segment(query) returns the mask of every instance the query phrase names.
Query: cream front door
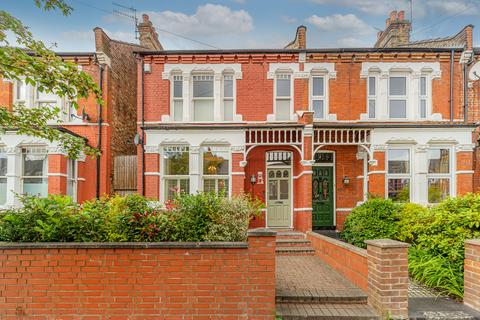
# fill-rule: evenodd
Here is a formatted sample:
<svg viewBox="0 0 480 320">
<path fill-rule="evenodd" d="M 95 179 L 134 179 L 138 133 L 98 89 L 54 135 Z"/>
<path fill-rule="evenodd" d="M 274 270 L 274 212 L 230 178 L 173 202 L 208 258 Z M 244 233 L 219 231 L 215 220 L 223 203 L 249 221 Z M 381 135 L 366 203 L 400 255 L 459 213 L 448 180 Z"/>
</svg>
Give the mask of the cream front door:
<svg viewBox="0 0 480 320">
<path fill-rule="evenodd" d="M 290 185 L 291 177 L 291 169 L 287 168 L 269 168 L 267 171 L 267 227 L 291 227 L 291 183 Z"/>
</svg>

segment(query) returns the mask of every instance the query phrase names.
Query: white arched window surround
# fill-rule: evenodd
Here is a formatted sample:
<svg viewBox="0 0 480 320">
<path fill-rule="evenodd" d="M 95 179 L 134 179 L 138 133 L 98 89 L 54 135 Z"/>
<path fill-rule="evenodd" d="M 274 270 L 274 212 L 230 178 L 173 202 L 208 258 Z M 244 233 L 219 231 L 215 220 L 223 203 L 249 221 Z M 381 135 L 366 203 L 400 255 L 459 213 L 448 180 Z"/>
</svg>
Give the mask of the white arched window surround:
<svg viewBox="0 0 480 320">
<path fill-rule="evenodd" d="M 365 106 L 365 113 L 361 114 L 361 120 L 400 121 L 437 120 L 442 120 L 441 114 L 436 114 L 432 112 L 432 81 L 441 77 L 440 63 L 436 62 L 407 62 L 403 63 L 399 62 L 363 62 L 360 77 L 366 79 L 367 83 L 366 88 L 367 92 Z M 406 100 L 406 117 L 391 117 L 389 108 L 391 100 L 395 99 Z M 392 95 L 390 88 L 391 77 L 405 77 L 406 81 L 406 94 L 399 96 Z M 372 91 L 370 78 L 374 78 L 375 89 Z M 370 108 L 371 106 L 375 106 L 374 118 Z M 423 80 L 426 86 L 421 86 Z"/>
<path fill-rule="evenodd" d="M 236 114 L 236 80 L 242 79 L 242 72 L 241 64 L 217 64 L 213 63 L 209 64 L 165 64 L 161 79 L 170 81 L 170 88 L 173 88 L 173 83 L 174 75 L 182 75 L 183 84 L 182 91 L 183 107 L 182 122 L 194 122 L 193 106 L 194 102 L 193 91 L 193 77 L 196 75 L 212 75 L 214 83 L 214 91 L 213 95 L 214 103 L 214 116 L 212 121 L 204 121 L 207 122 L 219 122 L 224 121 L 224 115 L 222 110 L 224 93 L 222 92 L 224 87 L 223 85 L 224 75 L 231 75 L 233 82 L 233 106 L 234 112 L 232 121 L 242 121 L 242 116 Z M 170 106 L 169 108 L 170 114 L 166 115 L 162 115 L 161 122 L 171 122 L 175 121 L 172 111 L 173 105 L 173 90 L 170 90 Z"/>
</svg>

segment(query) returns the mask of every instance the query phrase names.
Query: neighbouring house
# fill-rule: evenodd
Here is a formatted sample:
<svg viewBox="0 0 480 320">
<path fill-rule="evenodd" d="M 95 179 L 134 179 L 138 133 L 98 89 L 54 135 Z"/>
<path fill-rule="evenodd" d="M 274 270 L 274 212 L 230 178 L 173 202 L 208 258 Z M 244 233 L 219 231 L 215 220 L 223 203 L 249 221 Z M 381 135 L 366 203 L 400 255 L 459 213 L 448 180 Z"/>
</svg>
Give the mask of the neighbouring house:
<svg viewBox="0 0 480 320">
<path fill-rule="evenodd" d="M 136 155 L 136 148 L 133 142 L 136 131 L 136 91 L 137 85 L 135 51 L 142 50 L 162 50 L 155 31 L 147 19 L 139 25 L 140 45 L 110 39 L 101 28 L 94 28 L 96 52 L 57 53 L 66 61 L 71 61 L 88 74 L 102 87 L 104 104 L 101 108 L 96 102 L 93 96 L 79 101 L 79 110 L 72 108 L 67 100 L 50 93 L 43 93 L 22 81 L 0 80 L 0 105 L 12 108 L 16 103 L 31 107 L 46 105 L 61 107 L 61 123 L 51 122 L 66 132 L 84 138 L 90 146 L 101 149 L 101 156 L 97 158 L 84 156 L 77 160 L 68 159 L 64 151 L 54 143 L 33 137 L 20 135 L 13 129 L 0 135 L 0 209 L 20 205 L 16 194 L 30 194 L 42 196 L 49 194 L 67 194 L 79 202 L 112 192 L 113 160 L 118 155 Z"/>
<path fill-rule="evenodd" d="M 251 50 L 155 50 L 138 52 L 138 131 L 141 138 L 138 150 L 138 191 L 163 203 L 172 199 L 176 192 L 222 191 L 229 195 L 247 192 L 263 200 L 266 204 L 263 216 L 253 220 L 251 226 L 290 228 L 303 231 L 315 228 L 342 228 L 345 218 L 352 209 L 371 195 L 424 204 L 436 203 L 449 196 L 461 195 L 474 190 L 475 135 L 476 123 L 479 117 L 478 86 L 473 70 L 479 67 L 472 43 L 472 26 L 468 26 L 457 35 L 444 39 L 410 42 L 411 25 L 402 12 L 392 12 L 384 31 L 379 33 L 376 45 L 371 48 L 333 48 L 309 49 L 306 44 L 307 35 L 305 26 L 298 27 L 296 38 L 285 49 Z"/>
</svg>

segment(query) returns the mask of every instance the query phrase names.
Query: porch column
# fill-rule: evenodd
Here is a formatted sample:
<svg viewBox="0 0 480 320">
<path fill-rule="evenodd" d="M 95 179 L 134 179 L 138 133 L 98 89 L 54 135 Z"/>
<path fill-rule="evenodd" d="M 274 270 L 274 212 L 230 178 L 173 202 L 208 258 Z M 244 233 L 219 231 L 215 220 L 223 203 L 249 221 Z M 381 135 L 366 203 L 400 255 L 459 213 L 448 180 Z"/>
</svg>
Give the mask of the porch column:
<svg viewBox="0 0 480 320">
<path fill-rule="evenodd" d="M 6 149 L 7 161 L 7 175 L 6 173 L 7 181 L 7 188 L 6 201 L 5 206 L 9 207 L 16 206 L 19 204 L 18 198 L 15 196 L 15 192 L 20 193 L 20 187 L 21 165 L 21 156 L 20 149 L 16 147 L 10 147 Z"/>
<path fill-rule="evenodd" d="M 385 173 L 386 175 L 385 161 L 386 145 L 376 145 L 374 151 L 373 156 L 373 160 L 376 160 L 376 165 L 370 164 L 368 166 L 368 192 L 373 195 L 381 197 L 385 197 Z"/>
<path fill-rule="evenodd" d="M 160 187 L 160 167 L 159 158 L 160 160 L 159 148 L 156 146 L 145 146 L 145 196 L 150 199 L 159 201 L 160 197 L 160 192 L 163 192 Z"/>
<path fill-rule="evenodd" d="M 295 194 L 294 211 L 294 229 L 304 232 L 312 230 L 312 166 L 314 162 L 312 153 L 313 151 L 313 112 L 309 111 L 305 111 L 299 121 L 305 125 L 303 136 L 303 159 L 301 162 L 300 171 L 293 184 L 293 193 Z"/>
<path fill-rule="evenodd" d="M 54 194 L 65 195 L 67 190 L 67 157 L 56 147 L 48 147 L 48 194 Z"/>
<path fill-rule="evenodd" d="M 231 149 L 232 172 L 231 173 L 231 195 L 240 195 L 245 192 L 244 188 L 244 184 L 246 177 L 245 172 L 245 168 L 240 165 L 243 160 L 244 156 L 244 146 L 232 146 Z"/>
<path fill-rule="evenodd" d="M 469 144 L 464 145 L 458 145 L 455 147 L 456 155 L 456 169 L 454 173 L 456 182 L 456 191 L 454 187 L 452 196 L 461 196 L 465 194 L 473 191 L 473 177 L 474 173 L 473 166 L 473 150 L 474 146 Z"/>
<path fill-rule="evenodd" d="M 200 169 L 201 171 L 200 164 L 200 147 L 198 146 L 190 146 L 190 156 L 189 161 L 190 161 L 189 165 L 190 177 L 190 193 L 194 194 L 198 191 L 200 190 Z"/>
</svg>

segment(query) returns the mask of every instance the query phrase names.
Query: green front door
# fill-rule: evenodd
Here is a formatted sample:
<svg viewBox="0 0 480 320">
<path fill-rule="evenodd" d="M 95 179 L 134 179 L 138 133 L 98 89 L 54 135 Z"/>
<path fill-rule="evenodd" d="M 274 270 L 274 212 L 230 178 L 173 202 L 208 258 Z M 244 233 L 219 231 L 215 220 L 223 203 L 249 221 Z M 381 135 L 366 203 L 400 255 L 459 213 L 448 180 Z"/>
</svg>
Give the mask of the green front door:
<svg viewBox="0 0 480 320">
<path fill-rule="evenodd" d="M 333 187 L 334 183 L 333 170 L 333 166 L 313 166 L 312 191 L 312 205 L 313 209 L 312 216 L 312 221 L 313 227 L 330 227 L 334 226 L 334 191 Z"/>
</svg>

